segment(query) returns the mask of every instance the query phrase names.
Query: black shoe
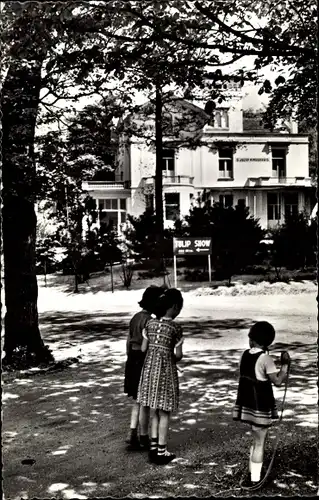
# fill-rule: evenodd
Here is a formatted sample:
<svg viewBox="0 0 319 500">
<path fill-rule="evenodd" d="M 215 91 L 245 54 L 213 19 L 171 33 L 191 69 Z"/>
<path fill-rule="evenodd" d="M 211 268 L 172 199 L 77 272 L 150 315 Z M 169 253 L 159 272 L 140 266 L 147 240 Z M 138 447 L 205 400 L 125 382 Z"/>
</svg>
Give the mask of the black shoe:
<svg viewBox="0 0 319 500">
<path fill-rule="evenodd" d="M 158 456 L 157 449 L 155 450 L 150 450 L 149 453 L 149 459 L 150 463 L 156 463 L 157 457 Z"/>
<path fill-rule="evenodd" d="M 149 437 L 140 436 L 140 443 L 141 451 L 149 451 L 150 449 L 150 442 Z"/>
<path fill-rule="evenodd" d="M 131 439 L 127 447 L 127 451 L 141 451 L 141 448 L 140 443 L 138 439 Z"/>
<path fill-rule="evenodd" d="M 156 462 L 154 462 L 158 465 L 166 465 L 176 458 L 176 455 L 172 453 L 166 452 L 165 454 L 161 455 L 157 454 Z"/>
<path fill-rule="evenodd" d="M 125 443 L 128 444 L 132 444 L 130 443 L 134 440 L 138 440 L 138 437 L 137 430 L 133 433 L 131 429 L 128 433 L 127 438 L 126 436 Z"/>
</svg>

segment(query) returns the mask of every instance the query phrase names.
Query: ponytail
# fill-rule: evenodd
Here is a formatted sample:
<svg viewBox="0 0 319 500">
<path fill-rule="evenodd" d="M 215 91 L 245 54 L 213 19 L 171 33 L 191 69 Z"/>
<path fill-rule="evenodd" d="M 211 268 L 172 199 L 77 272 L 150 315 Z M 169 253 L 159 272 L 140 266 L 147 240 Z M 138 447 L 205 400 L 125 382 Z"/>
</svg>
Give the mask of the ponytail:
<svg viewBox="0 0 319 500">
<path fill-rule="evenodd" d="M 166 289 L 159 297 L 156 303 L 156 315 L 159 319 L 164 316 L 167 310 L 176 305 L 179 307 L 183 307 L 183 298 L 181 292 L 174 288 Z"/>
</svg>

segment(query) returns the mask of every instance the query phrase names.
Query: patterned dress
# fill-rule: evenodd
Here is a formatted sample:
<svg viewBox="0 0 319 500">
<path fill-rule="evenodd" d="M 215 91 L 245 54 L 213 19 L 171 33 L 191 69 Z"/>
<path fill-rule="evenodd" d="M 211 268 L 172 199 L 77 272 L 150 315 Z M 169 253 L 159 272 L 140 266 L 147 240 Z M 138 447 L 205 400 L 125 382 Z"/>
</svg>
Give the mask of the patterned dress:
<svg viewBox="0 0 319 500">
<path fill-rule="evenodd" d="M 233 419 L 239 421 L 245 422 L 255 426 L 267 428 L 272 425 L 272 420 L 279 418 L 273 393 L 272 385 L 270 380 L 262 381 L 258 380 L 255 373 L 255 365 L 262 352 L 251 354 L 247 349 L 243 354 L 240 366 L 240 377 L 237 398 L 233 413 Z"/>
<path fill-rule="evenodd" d="M 142 406 L 147 406 L 153 409 L 158 409 L 170 412 L 177 412 L 179 403 L 179 390 L 178 377 L 176 363 L 173 356 L 175 347 L 182 345 L 183 339 L 182 328 L 173 321 L 161 318 L 160 320 L 150 320 L 144 330 L 143 335 L 149 342 L 143 369 L 139 385 L 137 400 Z"/>
</svg>

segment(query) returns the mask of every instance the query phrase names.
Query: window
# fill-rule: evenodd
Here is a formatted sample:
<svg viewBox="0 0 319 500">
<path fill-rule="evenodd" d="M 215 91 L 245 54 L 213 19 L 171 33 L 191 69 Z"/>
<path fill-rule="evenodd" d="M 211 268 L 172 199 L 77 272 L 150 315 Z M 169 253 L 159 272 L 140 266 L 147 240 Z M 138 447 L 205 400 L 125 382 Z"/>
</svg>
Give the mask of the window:
<svg viewBox="0 0 319 500">
<path fill-rule="evenodd" d="M 238 207 L 244 208 L 246 205 L 246 200 L 244 199 L 238 199 Z"/>
<path fill-rule="evenodd" d="M 278 193 L 268 193 L 267 198 L 267 206 L 268 220 L 275 220 L 279 221 L 281 218 L 281 205 L 280 194 Z"/>
<path fill-rule="evenodd" d="M 289 217 L 290 216 L 296 216 L 298 213 L 298 193 L 288 193 L 284 195 L 285 214 L 285 218 Z"/>
<path fill-rule="evenodd" d="M 126 222 L 126 199 L 99 199 L 97 204 L 99 208 L 99 219 L 100 225 L 102 232 L 106 232 L 110 227 L 116 231 L 120 231 L 122 223 Z"/>
<path fill-rule="evenodd" d="M 215 128 L 229 128 L 229 119 L 228 110 L 226 109 L 219 109 L 215 111 L 214 111 L 211 118 L 210 123 L 211 126 Z"/>
<path fill-rule="evenodd" d="M 233 177 L 233 150 L 230 148 L 219 148 L 219 178 L 225 179 L 224 178 L 232 179 Z"/>
<path fill-rule="evenodd" d="M 100 215 L 100 222 L 102 231 L 105 232 L 110 228 L 111 229 L 117 230 L 118 226 L 118 212 L 116 211 L 106 211 Z"/>
<path fill-rule="evenodd" d="M 216 111 L 215 114 L 215 127 L 221 128 L 221 113 L 220 111 Z"/>
<path fill-rule="evenodd" d="M 180 214 L 180 197 L 179 193 L 166 193 L 165 196 L 165 216 L 166 220 L 173 220 L 173 221 L 179 218 Z"/>
<path fill-rule="evenodd" d="M 172 149 L 164 149 L 162 155 L 162 170 L 164 174 L 174 175 L 175 165 L 175 151 Z"/>
<path fill-rule="evenodd" d="M 223 111 L 222 122 L 222 127 L 227 128 L 229 128 L 229 122 L 228 111 L 226 110 Z"/>
<path fill-rule="evenodd" d="M 146 194 L 145 197 L 145 201 L 146 209 L 150 209 L 150 210 L 154 211 L 154 195 L 152 194 Z"/>
<path fill-rule="evenodd" d="M 276 177 L 285 177 L 286 175 L 286 149 L 284 148 L 272 148 L 272 175 Z"/>
<path fill-rule="evenodd" d="M 106 199 L 102 200 L 99 200 L 99 209 L 102 210 L 117 210 L 117 204 L 118 200 L 116 199 Z"/>
<path fill-rule="evenodd" d="M 224 207 L 224 208 L 228 207 L 232 207 L 233 205 L 233 195 L 229 194 L 225 194 L 227 195 L 220 195 L 219 197 L 219 201 L 220 205 Z"/>
</svg>

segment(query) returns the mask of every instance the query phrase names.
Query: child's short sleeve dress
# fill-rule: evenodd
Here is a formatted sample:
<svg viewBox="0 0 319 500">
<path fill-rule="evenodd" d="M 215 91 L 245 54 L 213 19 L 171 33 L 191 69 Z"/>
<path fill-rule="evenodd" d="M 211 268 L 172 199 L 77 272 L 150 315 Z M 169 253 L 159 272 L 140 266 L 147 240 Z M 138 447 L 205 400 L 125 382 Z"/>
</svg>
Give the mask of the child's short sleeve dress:
<svg viewBox="0 0 319 500">
<path fill-rule="evenodd" d="M 243 354 L 240 364 L 240 375 L 237 398 L 233 413 L 233 419 L 248 423 L 258 427 L 267 427 L 271 426 L 273 419 L 278 419 L 278 414 L 273 392 L 271 381 L 266 375 L 275 371 L 275 366 L 271 359 L 262 361 L 263 351 L 259 350 L 247 349 Z"/>
<path fill-rule="evenodd" d="M 172 320 L 150 320 L 145 329 L 143 334 L 149 341 L 148 348 L 140 381 L 138 390 L 137 401 L 143 406 L 147 406 L 153 409 L 159 409 L 170 412 L 177 412 L 179 404 L 179 391 L 178 376 L 176 364 L 174 357 L 174 348 L 183 343 L 183 337 L 182 328 Z"/>
</svg>

